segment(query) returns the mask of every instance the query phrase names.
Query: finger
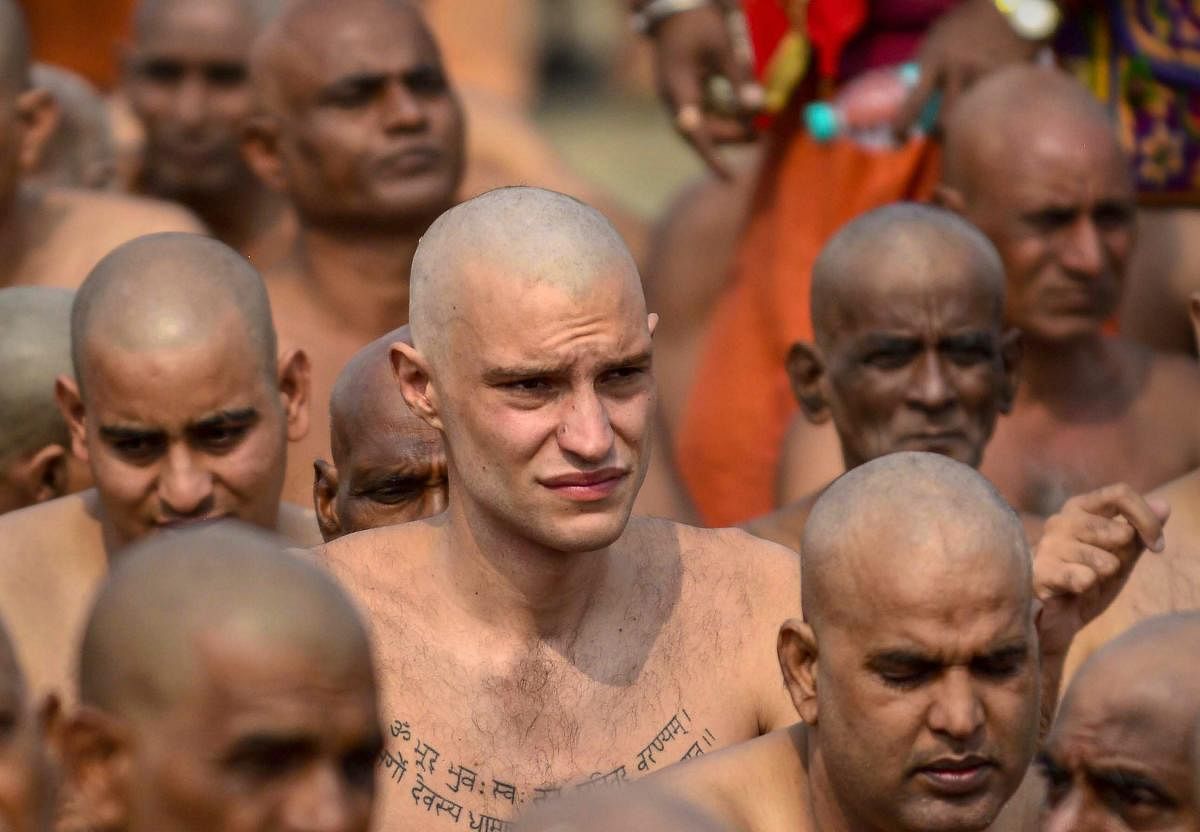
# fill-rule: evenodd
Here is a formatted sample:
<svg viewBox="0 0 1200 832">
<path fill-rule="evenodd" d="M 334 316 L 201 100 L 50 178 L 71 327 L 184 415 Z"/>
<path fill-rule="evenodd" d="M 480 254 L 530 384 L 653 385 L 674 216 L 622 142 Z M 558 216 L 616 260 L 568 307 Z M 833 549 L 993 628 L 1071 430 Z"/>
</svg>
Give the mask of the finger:
<svg viewBox="0 0 1200 832">
<path fill-rule="evenodd" d="M 901 107 L 893 124 L 893 130 L 897 136 L 906 139 L 929 101 L 938 87 L 938 73 L 930 66 L 922 65 L 920 75 L 917 83 L 909 93 Z"/>
<path fill-rule="evenodd" d="M 1129 546 L 1135 542 L 1137 535 L 1135 528 L 1122 518 L 1110 518 L 1099 515 L 1080 513 L 1072 524 L 1068 536 L 1073 541 L 1114 552 Z"/>
<path fill-rule="evenodd" d="M 748 142 L 754 138 L 753 127 L 747 122 L 740 120 L 710 115 L 706 116 L 705 127 L 712 142 L 716 145 Z"/>
<path fill-rule="evenodd" d="M 1109 517 L 1123 517 L 1136 531 L 1141 540 L 1153 551 L 1161 552 L 1165 546 L 1163 528 L 1169 513 L 1169 507 L 1159 501 L 1158 512 L 1139 494 L 1126 484 L 1117 483 L 1071 499 L 1073 506 L 1089 513 Z"/>
<path fill-rule="evenodd" d="M 686 105 L 677 112 L 676 128 L 715 175 L 724 180 L 732 180 L 732 173 L 717 153 L 715 144 L 707 128 L 707 120 L 697 105 Z"/>
<path fill-rule="evenodd" d="M 1079 595 L 1093 588 L 1099 581 L 1099 576 L 1094 569 L 1084 564 L 1063 562 L 1051 574 L 1047 574 L 1037 581 L 1036 596 L 1043 601 L 1059 595 Z"/>
<path fill-rule="evenodd" d="M 717 154 L 712 140 L 707 132 L 703 104 L 703 79 L 700 69 L 695 64 L 679 66 L 673 64 L 664 68 L 662 75 L 664 87 L 662 94 L 675 113 L 675 128 L 717 177 L 727 180 L 733 178 L 731 173 Z"/>
<path fill-rule="evenodd" d="M 739 110 L 744 113 L 754 113 L 761 109 L 764 99 L 764 94 L 760 86 L 754 82 L 752 57 L 748 49 L 739 47 L 734 37 L 730 47 L 719 54 L 719 71 L 731 84 Z"/>
</svg>

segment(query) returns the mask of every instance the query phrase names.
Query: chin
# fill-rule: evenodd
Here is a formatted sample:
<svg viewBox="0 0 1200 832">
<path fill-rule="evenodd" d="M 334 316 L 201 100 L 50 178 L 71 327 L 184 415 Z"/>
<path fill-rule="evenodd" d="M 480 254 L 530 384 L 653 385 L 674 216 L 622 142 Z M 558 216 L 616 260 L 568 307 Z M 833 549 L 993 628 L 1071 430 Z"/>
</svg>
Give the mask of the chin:
<svg viewBox="0 0 1200 832">
<path fill-rule="evenodd" d="M 901 826 L 906 829 L 924 832 L 981 832 L 993 826 L 1005 802 L 989 792 L 960 803 L 948 801 L 935 801 L 922 805 L 914 812 L 900 812 Z"/>
<path fill-rule="evenodd" d="M 553 549 L 566 553 L 580 553 L 594 551 L 610 546 L 618 540 L 624 532 L 628 521 L 629 510 L 621 511 L 615 509 L 606 512 L 583 515 L 572 518 L 565 518 L 551 527 L 545 526 L 531 531 L 530 537 Z"/>
</svg>

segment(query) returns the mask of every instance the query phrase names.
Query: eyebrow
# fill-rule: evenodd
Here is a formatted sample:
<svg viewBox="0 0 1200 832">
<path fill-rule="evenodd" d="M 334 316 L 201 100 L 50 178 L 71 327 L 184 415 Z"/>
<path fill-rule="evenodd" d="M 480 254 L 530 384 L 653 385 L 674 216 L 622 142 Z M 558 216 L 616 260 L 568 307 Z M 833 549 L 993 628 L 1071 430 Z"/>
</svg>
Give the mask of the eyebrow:
<svg viewBox="0 0 1200 832">
<path fill-rule="evenodd" d="M 505 367 L 495 367 L 485 370 L 482 375 L 483 381 L 487 384 L 493 385 L 515 380 L 544 377 L 555 377 L 564 374 L 570 366 L 569 364 L 530 364 Z M 601 364 L 598 372 L 602 373 L 622 368 L 649 364 L 652 359 L 652 349 L 647 349 L 631 355 Z"/>
<path fill-rule="evenodd" d="M 231 424 L 239 425 L 259 420 L 260 416 L 258 409 L 252 406 L 242 408 L 228 409 L 204 416 L 188 425 L 188 430 L 203 430 L 224 427 Z"/>
<path fill-rule="evenodd" d="M 943 660 L 938 656 L 921 652 L 915 649 L 901 648 L 883 650 L 867 655 L 867 665 L 874 666 L 881 664 L 912 665 L 930 665 L 943 666 Z M 1019 657 L 1029 655 L 1029 645 L 1023 640 L 1002 644 L 986 652 L 971 655 L 968 664 L 981 660 L 993 660 Z"/>
</svg>

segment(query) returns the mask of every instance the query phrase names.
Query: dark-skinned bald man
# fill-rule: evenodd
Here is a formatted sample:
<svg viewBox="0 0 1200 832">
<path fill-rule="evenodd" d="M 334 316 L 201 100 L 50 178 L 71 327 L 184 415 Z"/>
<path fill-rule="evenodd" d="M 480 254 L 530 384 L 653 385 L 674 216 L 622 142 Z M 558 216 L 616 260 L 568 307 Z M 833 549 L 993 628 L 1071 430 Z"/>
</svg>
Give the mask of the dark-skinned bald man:
<svg viewBox="0 0 1200 832">
<path fill-rule="evenodd" d="M 55 827 L 53 823 L 58 791 L 59 773 L 51 761 L 46 743 L 59 718 L 57 700 L 45 700 L 40 707 L 29 693 L 13 647 L 4 624 L 0 620 L 0 723 L 5 727 L 0 733 L 0 827 L 9 832 L 51 832 Z"/>
<path fill-rule="evenodd" d="M 269 268 L 287 256 L 295 242 L 296 220 L 286 200 L 254 177 L 240 154 L 241 127 L 252 114 L 254 101 L 249 78 L 249 61 L 252 45 L 279 4 L 276 0 L 141 0 L 134 13 L 131 39 L 122 58 L 121 89 L 145 134 L 139 167 L 132 184 L 134 192 L 178 202 L 198 214 L 218 239 L 246 255 L 261 270 Z"/>
<path fill-rule="evenodd" d="M 251 75 L 262 116 L 249 122 L 244 150 L 256 174 L 293 204 L 300 223 L 299 239 L 286 263 L 265 273 L 282 344 L 305 347 L 313 362 L 313 430 L 294 447 L 285 497 L 299 503 L 311 499 L 313 461 L 329 456 L 328 402 L 338 372 L 359 349 L 408 321 L 409 272 L 417 241 L 432 220 L 454 203 L 463 168 L 463 119 L 459 101 L 445 73 L 436 44 L 414 4 L 401 0 L 298 0 L 275 19 L 254 48 Z"/>
<path fill-rule="evenodd" d="M 412 342 L 407 325 L 367 345 L 350 360 L 334 384 L 330 405 L 332 462 L 317 459 L 313 498 L 321 533 L 326 542 L 348 533 L 429 517 L 445 509 L 447 496 L 446 461 L 441 435 L 411 411 L 396 385 L 391 360 L 391 346 L 398 341 Z"/>
<path fill-rule="evenodd" d="M 818 499 L 803 533 L 802 616 L 783 623 L 778 640 L 779 661 L 801 724 L 666 771 L 646 783 L 679 794 L 739 830 L 875 830 L 963 832 L 992 828 L 1031 829 L 1031 789 L 1018 792 L 1033 756 L 1039 729 L 1039 689 L 1053 691 L 1064 650 L 1076 630 L 1109 602 L 1143 548 L 1136 540 L 1095 560 L 1081 556 L 1068 539 L 1047 535 L 1032 560 L 1020 521 L 996 490 L 973 469 L 940 454 L 901 452 L 866 462 L 835 481 Z M 1156 518 L 1142 506 L 1130 516 L 1140 535 L 1152 539 L 1161 532 Z M 1052 700 L 1040 709 L 1052 713 Z"/>
<path fill-rule="evenodd" d="M 1108 114 L 1076 81 L 1050 68 L 1012 67 L 987 76 L 964 97 L 947 122 L 945 164 L 938 199 L 980 228 L 995 244 L 1005 265 L 1008 281 L 1006 319 L 1023 333 L 1021 385 L 1011 414 L 999 424 L 981 468 L 1015 506 L 1046 517 L 1069 497 L 1108 482 L 1123 481 L 1144 492 L 1200 465 L 1200 424 L 1194 416 L 1200 400 L 1200 371 L 1191 360 L 1157 354 L 1127 339 L 1106 335 L 1104 327 L 1117 308 L 1134 240 L 1134 191 L 1127 163 Z"/>
<path fill-rule="evenodd" d="M 1091 657 L 1072 681 L 1038 763 L 1047 789 L 1042 832 L 1115 832 L 1119 830 L 1200 830 L 1200 797 L 1195 790 L 1197 767 L 1195 731 L 1200 715 L 1200 612 L 1162 615 L 1144 621 Z"/>
<path fill-rule="evenodd" d="M 1015 394 L 1019 349 L 1019 333 L 1004 326 L 1004 269 L 993 246 L 982 233 L 953 213 L 930 206 L 902 203 L 875 210 L 849 223 L 831 239 L 815 262 L 811 289 L 815 344 L 794 344 L 787 362 L 794 392 L 806 418 L 815 425 L 833 423 L 837 430 L 846 470 L 888 453 L 906 450 L 940 453 L 977 468 L 999 415 L 1009 410 Z M 820 491 L 745 525 L 750 532 L 798 550 L 807 517 Z"/>
<path fill-rule="evenodd" d="M 279 531 L 300 546 L 320 542 L 312 512 L 280 503 L 287 443 L 307 430 L 307 371 L 304 353 L 294 350 L 278 356 L 267 295 L 258 275 L 243 257 L 216 240 L 188 234 L 162 234 L 140 238 L 116 249 L 97 266 L 77 293 L 72 311 L 72 346 L 75 376 L 58 379 L 58 400 L 70 428 L 74 453 L 89 463 L 97 488 L 0 517 L 0 614 L 5 614 L 35 691 L 66 689 L 72 651 L 92 592 L 108 570 L 111 554 L 137 539 L 182 525 L 229 516 Z"/>
<path fill-rule="evenodd" d="M 56 404 L 54 392 L 55 378 L 73 373 L 70 348 L 70 318 L 73 293 L 69 290 L 46 287 L 12 287 L 0 290 L 0 378 L 5 379 L 0 391 L 0 514 L 81 490 L 91 485 L 91 475 L 86 465 L 71 454 L 68 427 Z"/>
<path fill-rule="evenodd" d="M 52 285 L 76 288 L 100 259 L 115 246 L 140 235 L 165 231 L 203 231 L 203 226 L 188 212 L 165 203 L 82 190 L 43 188 L 22 182 L 23 177 L 36 169 L 41 149 L 53 132 L 57 113 L 51 94 L 31 85 L 28 34 L 22 14 L 12 0 L 0 0 L 0 287 L 15 285 Z"/>
<path fill-rule="evenodd" d="M 286 541 L 229 521 L 213 527 L 158 536 L 123 553 L 88 616 L 79 655 L 79 708 L 63 731 L 73 808 L 84 828 L 128 832 L 279 832 L 367 832 L 376 790 L 374 771 L 382 743 L 371 649 L 366 630 L 349 598 L 323 570 L 285 550 Z"/>
</svg>

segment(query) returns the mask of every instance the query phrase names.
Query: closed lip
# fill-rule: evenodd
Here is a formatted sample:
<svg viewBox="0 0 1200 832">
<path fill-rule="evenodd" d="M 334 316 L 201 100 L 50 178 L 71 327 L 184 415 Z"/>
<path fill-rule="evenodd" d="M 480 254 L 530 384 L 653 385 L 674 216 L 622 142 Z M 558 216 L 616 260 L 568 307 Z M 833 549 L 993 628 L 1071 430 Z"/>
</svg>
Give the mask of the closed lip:
<svg viewBox="0 0 1200 832">
<path fill-rule="evenodd" d="M 910 441 L 916 441 L 931 442 L 953 440 L 962 440 L 966 438 L 965 433 L 957 430 L 946 430 L 942 431 L 929 431 L 911 434 L 906 438 Z"/>
<path fill-rule="evenodd" d="M 949 795 L 967 795 L 978 791 L 985 785 L 990 774 L 996 766 L 994 760 L 974 755 L 961 757 L 947 757 L 922 765 L 915 770 L 915 774 L 919 776 L 936 791 Z"/>
<path fill-rule="evenodd" d="M 588 472 L 575 472 L 541 480 L 542 484 L 551 488 L 588 487 L 610 482 L 622 478 L 628 474 L 628 470 L 617 468 L 606 468 Z"/>
<path fill-rule="evenodd" d="M 441 159 L 441 151 L 433 146 L 418 146 L 385 155 L 378 160 L 375 167 L 385 171 L 393 171 L 403 173 L 412 173 L 421 171 L 436 164 Z"/>
<path fill-rule="evenodd" d="M 156 527 L 163 529 L 177 529 L 213 523 L 227 518 L 228 514 L 214 514 L 198 517 L 193 517 L 156 521 Z"/>
</svg>

